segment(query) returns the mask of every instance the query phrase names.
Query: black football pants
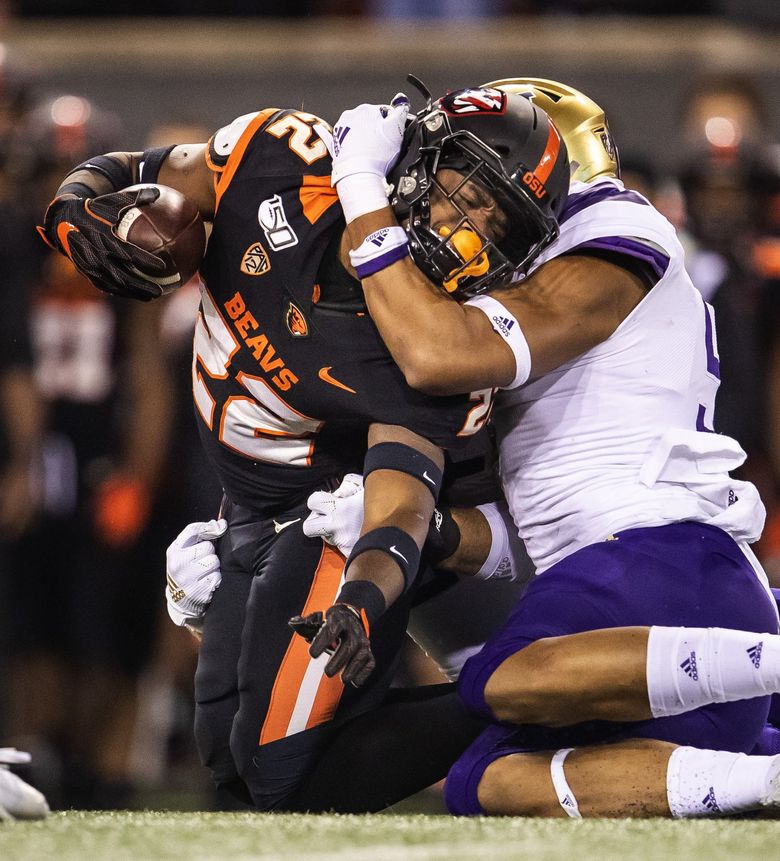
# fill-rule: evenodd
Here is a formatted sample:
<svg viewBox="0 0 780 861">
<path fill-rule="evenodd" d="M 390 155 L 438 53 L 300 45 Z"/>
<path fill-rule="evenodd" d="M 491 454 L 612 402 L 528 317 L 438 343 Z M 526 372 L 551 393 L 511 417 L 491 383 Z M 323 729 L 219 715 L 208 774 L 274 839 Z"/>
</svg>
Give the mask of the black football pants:
<svg viewBox="0 0 780 861">
<path fill-rule="evenodd" d="M 343 579 L 344 557 L 320 539 L 307 539 L 301 529 L 309 509 L 297 508 L 263 520 L 238 506 L 225 502 L 222 511 L 230 526 L 217 544 L 223 579 L 206 614 L 195 682 L 196 712 L 196 739 L 202 762 L 211 770 L 217 786 L 239 794 L 245 784 L 253 805 L 260 810 L 282 809 L 301 788 L 339 725 L 380 704 L 389 689 L 408 620 L 409 600 L 405 595 L 384 614 L 372 630 L 372 648 L 378 665 L 366 684 L 358 689 L 343 685 L 339 676 L 329 680 L 322 672 L 328 656 L 313 661 L 308 654 L 308 644 L 286 625 L 290 617 L 328 608 L 335 600 Z"/>
</svg>

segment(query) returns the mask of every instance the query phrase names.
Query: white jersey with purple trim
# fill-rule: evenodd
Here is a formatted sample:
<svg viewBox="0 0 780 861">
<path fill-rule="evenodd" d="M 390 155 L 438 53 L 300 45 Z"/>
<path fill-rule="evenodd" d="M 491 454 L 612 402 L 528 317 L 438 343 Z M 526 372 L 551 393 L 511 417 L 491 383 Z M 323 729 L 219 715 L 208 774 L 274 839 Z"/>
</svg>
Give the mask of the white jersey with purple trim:
<svg viewBox="0 0 780 861">
<path fill-rule="evenodd" d="M 538 265 L 580 247 L 609 249 L 643 259 L 655 269 L 658 281 L 609 339 L 556 370 L 515 390 L 499 392 L 494 413 L 500 445 L 501 471 L 505 493 L 520 534 L 539 573 L 585 545 L 601 541 L 622 530 L 690 520 L 718 525 L 740 542 L 756 541 L 763 527 L 765 511 L 754 485 L 731 479 L 728 473 L 743 462 L 746 454 L 734 439 L 712 432 L 715 395 L 719 384 L 719 365 L 713 311 L 694 288 L 684 268 L 683 251 L 671 224 L 639 194 L 625 190 L 619 180 L 603 179 L 590 184 L 574 183 L 561 220 L 560 237 L 543 253 Z"/>
</svg>

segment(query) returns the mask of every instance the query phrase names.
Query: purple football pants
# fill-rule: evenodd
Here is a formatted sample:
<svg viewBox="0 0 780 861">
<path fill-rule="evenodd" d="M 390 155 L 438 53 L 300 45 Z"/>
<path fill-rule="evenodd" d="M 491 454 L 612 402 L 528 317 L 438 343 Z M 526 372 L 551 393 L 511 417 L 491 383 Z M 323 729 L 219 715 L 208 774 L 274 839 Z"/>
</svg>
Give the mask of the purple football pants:
<svg viewBox="0 0 780 861">
<path fill-rule="evenodd" d="M 459 694 L 469 709 L 494 721 L 484 697 L 485 685 L 496 668 L 513 654 L 539 639 L 610 627 L 653 626 L 721 627 L 777 634 L 778 627 L 776 607 L 743 553 L 729 535 L 712 526 L 690 522 L 622 531 L 614 539 L 587 546 L 565 558 L 532 581 L 502 630 L 465 664 L 458 683 Z M 452 766 L 445 787 L 445 800 L 452 814 L 475 815 L 484 813 L 477 799 L 477 786 L 487 766 L 496 759 L 518 752 L 559 749 L 639 737 L 652 738 L 705 749 L 751 752 L 762 737 L 770 705 L 770 697 L 710 705 L 681 715 L 630 723 L 591 721 L 561 728 L 493 723 Z"/>
</svg>

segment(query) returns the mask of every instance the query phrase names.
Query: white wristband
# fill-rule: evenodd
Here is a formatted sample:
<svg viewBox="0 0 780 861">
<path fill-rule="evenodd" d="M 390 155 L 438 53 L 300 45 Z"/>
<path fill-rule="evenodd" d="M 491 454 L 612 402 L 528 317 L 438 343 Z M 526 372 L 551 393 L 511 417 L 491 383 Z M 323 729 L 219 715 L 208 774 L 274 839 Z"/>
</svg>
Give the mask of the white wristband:
<svg viewBox="0 0 780 861">
<path fill-rule="evenodd" d="M 397 225 L 382 228 L 368 235 L 357 249 L 349 252 L 350 261 L 356 272 L 359 280 L 368 277 L 400 260 L 409 255 L 409 246 L 407 234 L 403 228 Z"/>
<path fill-rule="evenodd" d="M 345 219 L 348 224 L 365 214 L 386 208 L 389 204 L 386 183 L 382 177 L 374 173 L 358 173 L 349 175 L 337 181 L 336 187 Z"/>
<path fill-rule="evenodd" d="M 508 532 L 506 524 L 495 502 L 476 506 L 486 519 L 491 531 L 491 548 L 484 563 L 474 576 L 477 580 L 502 579 L 514 579 Z"/>
<path fill-rule="evenodd" d="M 516 372 L 515 377 L 511 383 L 500 388 L 507 389 L 513 389 L 523 384 L 528 380 L 531 370 L 531 358 L 528 344 L 518 321 L 506 308 L 502 303 L 490 296 L 481 295 L 468 300 L 465 304 L 476 307 L 488 316 L 495 331 L 504 338 L 514 355 L 516 364 Z"/>
</svg>

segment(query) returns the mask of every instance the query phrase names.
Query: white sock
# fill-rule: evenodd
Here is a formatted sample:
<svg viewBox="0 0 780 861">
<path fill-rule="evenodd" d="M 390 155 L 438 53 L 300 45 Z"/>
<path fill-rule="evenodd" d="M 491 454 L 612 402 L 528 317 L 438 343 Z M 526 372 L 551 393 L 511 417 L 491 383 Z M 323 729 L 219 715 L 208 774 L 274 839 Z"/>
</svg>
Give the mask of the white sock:
<svg viewBox="0 0 780 861">
<path fill-rule="evenodd" d="M 654 717 L 677 715 L 709 704 L 748 699 L 780 692 L 780 636 L 719 628 L 654 627 L 650 629 L 647 657 L 647 682 L 649 703 Z"/>
<path fill-rule="evenodd" d="M 672 752 L 667 769 L 667 798 L 671 815 L 676 818 L 687 818 L 723 814 L 730 814 L 759 808 L 768 802 L 780 763 L 780 757 L 756 756 L 722 751 L 702 750 L 690 747 L 678 747 Z"/>
</svg>

